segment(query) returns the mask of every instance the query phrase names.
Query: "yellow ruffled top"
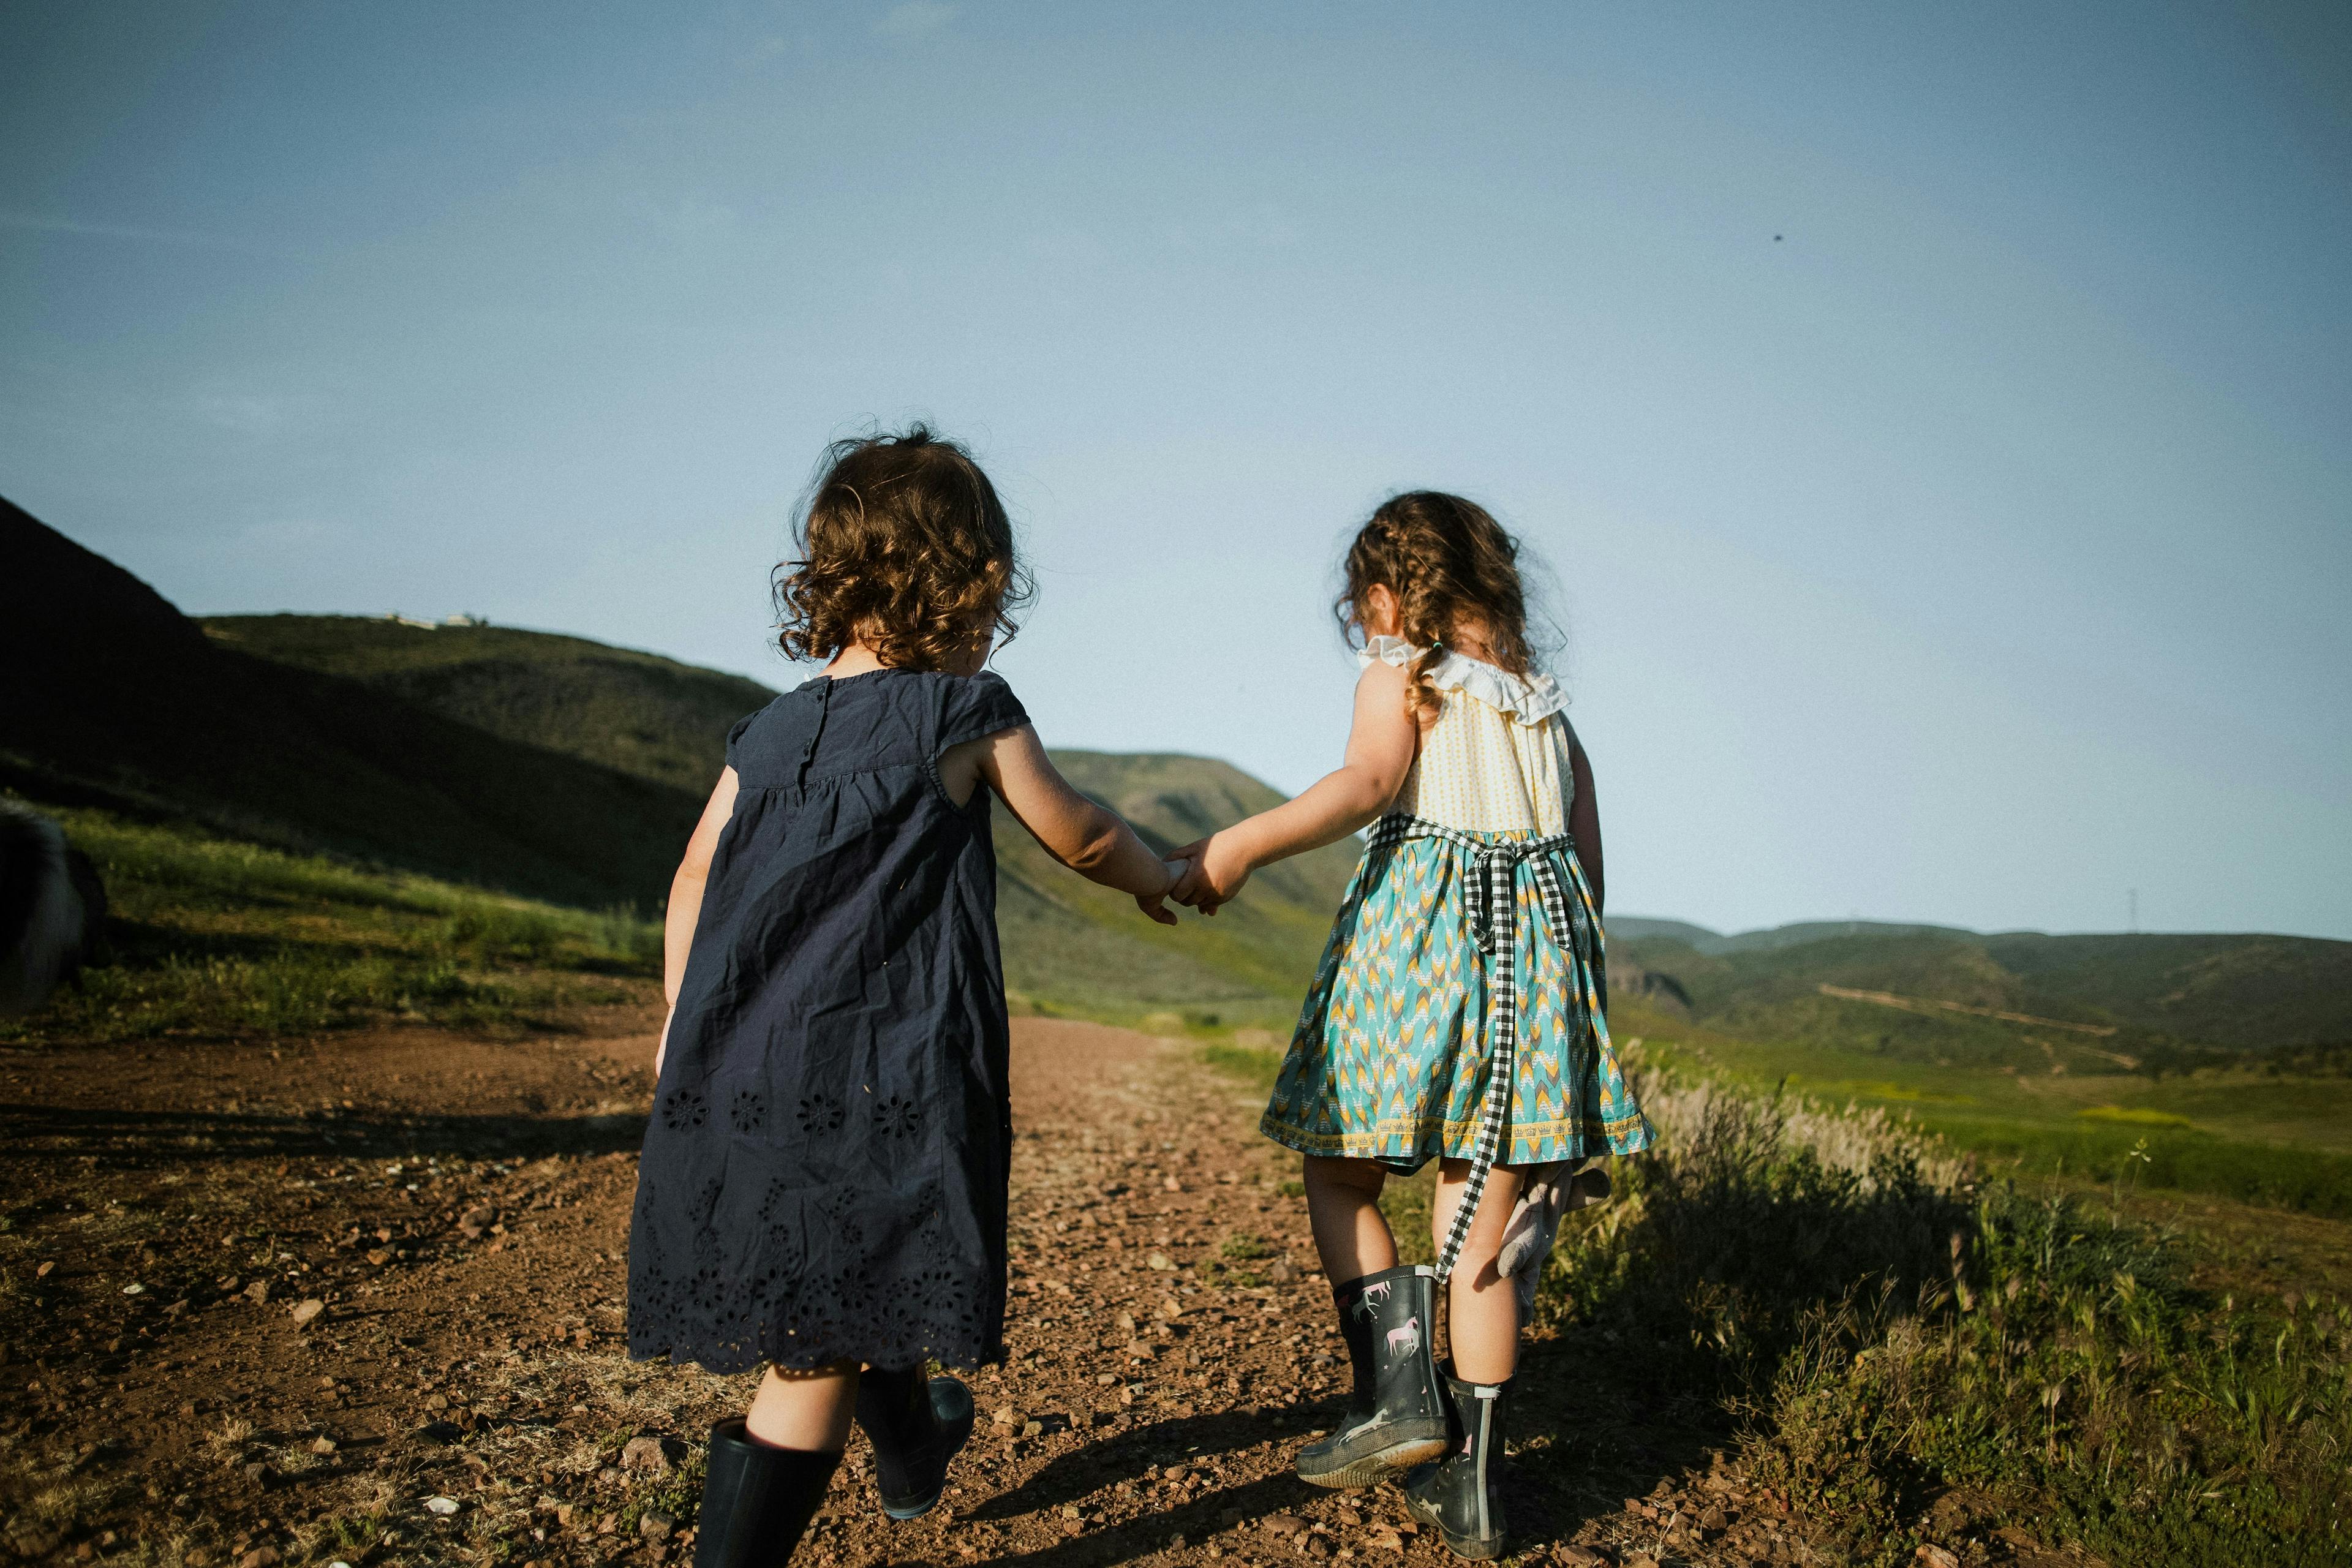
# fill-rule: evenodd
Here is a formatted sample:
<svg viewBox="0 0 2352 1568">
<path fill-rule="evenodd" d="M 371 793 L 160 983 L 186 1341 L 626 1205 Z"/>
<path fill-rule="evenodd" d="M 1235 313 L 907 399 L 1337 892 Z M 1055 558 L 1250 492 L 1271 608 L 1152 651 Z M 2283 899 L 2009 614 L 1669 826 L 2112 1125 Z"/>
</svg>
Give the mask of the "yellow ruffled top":
<svg viewBox="0 0 2352 1568">
<path fill-rule="evenodd" d="M 1443 694 L 1443 711 L 1423 736 L 1418 758 L 1392 807 L 1462 831 L 1483 833 L 1524 832 L 1541 837 L 1565 832 L 1574 783 L 1569 756 L 1575 737 L 1563 711 L 1569 699 L 1549 676 L 1522 677 L 1449 649 L 1430 671 L 1432 683 Z M 1375 637 L 1359 656 L 1365 668 L 1375 660 L 1408 670 L 1423 650 L 1400 638 Z"/>
</svg>

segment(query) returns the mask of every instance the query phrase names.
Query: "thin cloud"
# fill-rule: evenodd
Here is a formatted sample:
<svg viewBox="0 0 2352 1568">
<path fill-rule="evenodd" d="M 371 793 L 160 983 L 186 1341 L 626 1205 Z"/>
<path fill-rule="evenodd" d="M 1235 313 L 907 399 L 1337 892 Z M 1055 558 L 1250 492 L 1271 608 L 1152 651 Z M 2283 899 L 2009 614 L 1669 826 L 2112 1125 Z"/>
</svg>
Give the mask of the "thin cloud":
<svg viewBox="0 0 2352 1568">
<path fill-rule="evenodd" d="M 929 36 L 944 28 L 961 10 L 959 5 L 940 0 L 905 0 L 887 12 L 875 25 L 874 30 L 883 36 L 902 38 L 913 38 Z"/>
<path fill-rule="evenodd" d="M 679 244 L 698 245 L 723 241 L 741 229 L 742 216 L 736 207 L 688 192 L 673 195 L 641 193 L 628 199 L 627 207 L 641 224 Z"/>
<path fill-rule="evenodd" d="M 258 253 L 266 248 L 232 237 L 131 226 L 87 223 L 71 219 L 0 209 L 0 229 L 79 237 Z"/>
<path fill-rule="evenodd" d="M 1111 247 L 1097 237 L 1080 229 L 1066 227 L 1041 231 L 1029 236 L 1024 247 L 1031 257 L 1045 261 L 1095 266 L 1108 259 L 1112 254 Z"/>
<path fill-rule="evenodd" d="M 218 392 L 199 394 L 189 400 L 188 409 L 195 417 L 219 429 L 252 437 L 271 437 L 307 422 L 323 407 L 323 400 L 314 395 Z"/>
<path fill-rule="evenodd" d="M 1172 248 L 1192 252 L 1237 249 L 1278 249 L 1295 245 L 1305 236 L 1301 225 L 1286 213 L 1265 202 L 1226 213 L 1168 222 L 1161 226 L 1161 236 Z"/>
</svg>

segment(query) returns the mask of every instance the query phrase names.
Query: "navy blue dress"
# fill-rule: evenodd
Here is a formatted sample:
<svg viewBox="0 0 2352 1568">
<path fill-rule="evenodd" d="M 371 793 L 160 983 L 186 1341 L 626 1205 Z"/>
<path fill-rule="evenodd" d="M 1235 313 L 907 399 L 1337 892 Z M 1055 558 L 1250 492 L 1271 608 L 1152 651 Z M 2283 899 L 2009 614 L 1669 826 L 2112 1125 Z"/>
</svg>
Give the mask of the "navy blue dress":
<svg viewBox="0 0 2352 1568">
<path fill-rule="evenodd" d="M 713 857 L 643 1152 L 630 1239 L 629 1351 L 735 1373 L 769 1363 L 806 1369 L 845 1359 L 901 1370 L 932 1360 L 964 1368 L 1003 1359 L 1009 1161 L 1008 1027 L 995 915 L 995 871 L 985 785 L 961 808 L 946 796 L 936 763 L 950 746 L 1027 723 L 1024 709 L 1001 678 L 885 669 L 840 679 L 814 679 L 736 725 L 727 749 L 740 791 Z"/>
</svg>

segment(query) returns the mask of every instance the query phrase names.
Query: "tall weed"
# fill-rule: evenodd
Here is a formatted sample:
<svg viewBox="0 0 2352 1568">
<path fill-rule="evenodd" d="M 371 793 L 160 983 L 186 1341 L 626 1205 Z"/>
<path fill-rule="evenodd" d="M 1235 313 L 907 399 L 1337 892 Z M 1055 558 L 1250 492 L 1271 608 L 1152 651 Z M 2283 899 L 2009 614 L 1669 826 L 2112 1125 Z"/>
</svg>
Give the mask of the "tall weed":
<svg viewBox="0 0 2352 1568">
<path fill-rule="evenodd" d="M 2184 1238 L 2119 1222 L 2073 1203 L 1975 1185 L 1969 1166 L 1902 1121 L 1652 1076 L 1643 1092 L 1664 1147 L 1622 1172 L 1622 1200 L 1573 1217 L 1545 1278 L 1538 1320 L 1598 1359 L 1632 1360 L 1659 1395 L 1733 1423 L 1750 1467 L 1845 1561 L 1893 1564 L 1953 1531 L 1929 1507 L 1959 1488 L 2008 1519 L 2132 1564 L 2338 1563 L 2352 1561 L 2352 1524 L 2339 1494 L 2352 1444 L 2352 1310 L 2336 1302 L 2211 1300 L 2188 1286 Z"/>
</svg>

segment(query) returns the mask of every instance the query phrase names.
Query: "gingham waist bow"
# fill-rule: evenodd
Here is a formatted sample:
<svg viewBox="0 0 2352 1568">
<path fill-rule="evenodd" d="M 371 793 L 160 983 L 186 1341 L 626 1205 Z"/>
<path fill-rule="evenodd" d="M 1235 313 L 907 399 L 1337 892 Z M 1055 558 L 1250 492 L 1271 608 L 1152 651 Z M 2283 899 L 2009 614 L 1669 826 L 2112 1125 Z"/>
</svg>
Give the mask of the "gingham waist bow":
<svg viewBox="0 0 2352 1568">
<path fill-rule="evenodd" d="M 1466 910 L 1472 938 L 1488 962 L 1487 1089 L 1472 1168 L 1439 1255 L 1438 1278 L 1450 1277 L 1507 1128 L 1516 1068 L 1518 873 L 1523 866 L 1531 871 L 1541 899 L 1543 919 L 1570 971 L 1570 1016 L 1574 1025 L 1603 1031 L 1601 941 L 1596 911 L 1569 833 L 1528 839 L 1491 841 L 1428 819 L 1397 812 L 1380 819 L 1368 853 L 1385 854 L 1408 838 L 1436 838 L 1464 850 L 1468 857 Z"/>
<path fill-rule="evenodd" d="M 1406 836 L 1441 837 L 1466 848 L 1474 856 L 1468 910 L 1472 935 L 1482 952 L 1491 958 L 1516 939 L 1517 874 L 1522 866 L 1533 866 L 1538 887 L 1546 895 L 1544 910 L 1554 940 L 1563 951 L 1572 951 L 1573 921 L 1563 897 L 1557 897 L 1556 866 L 1547 858 L 1559 851 L 1573 852 L 1573 838 L 1565 833 L 1538 839 L 1486 843 L 1461 833 L 1416 819 L 1415 826 L 1423 830 Z"/>
</svg>

